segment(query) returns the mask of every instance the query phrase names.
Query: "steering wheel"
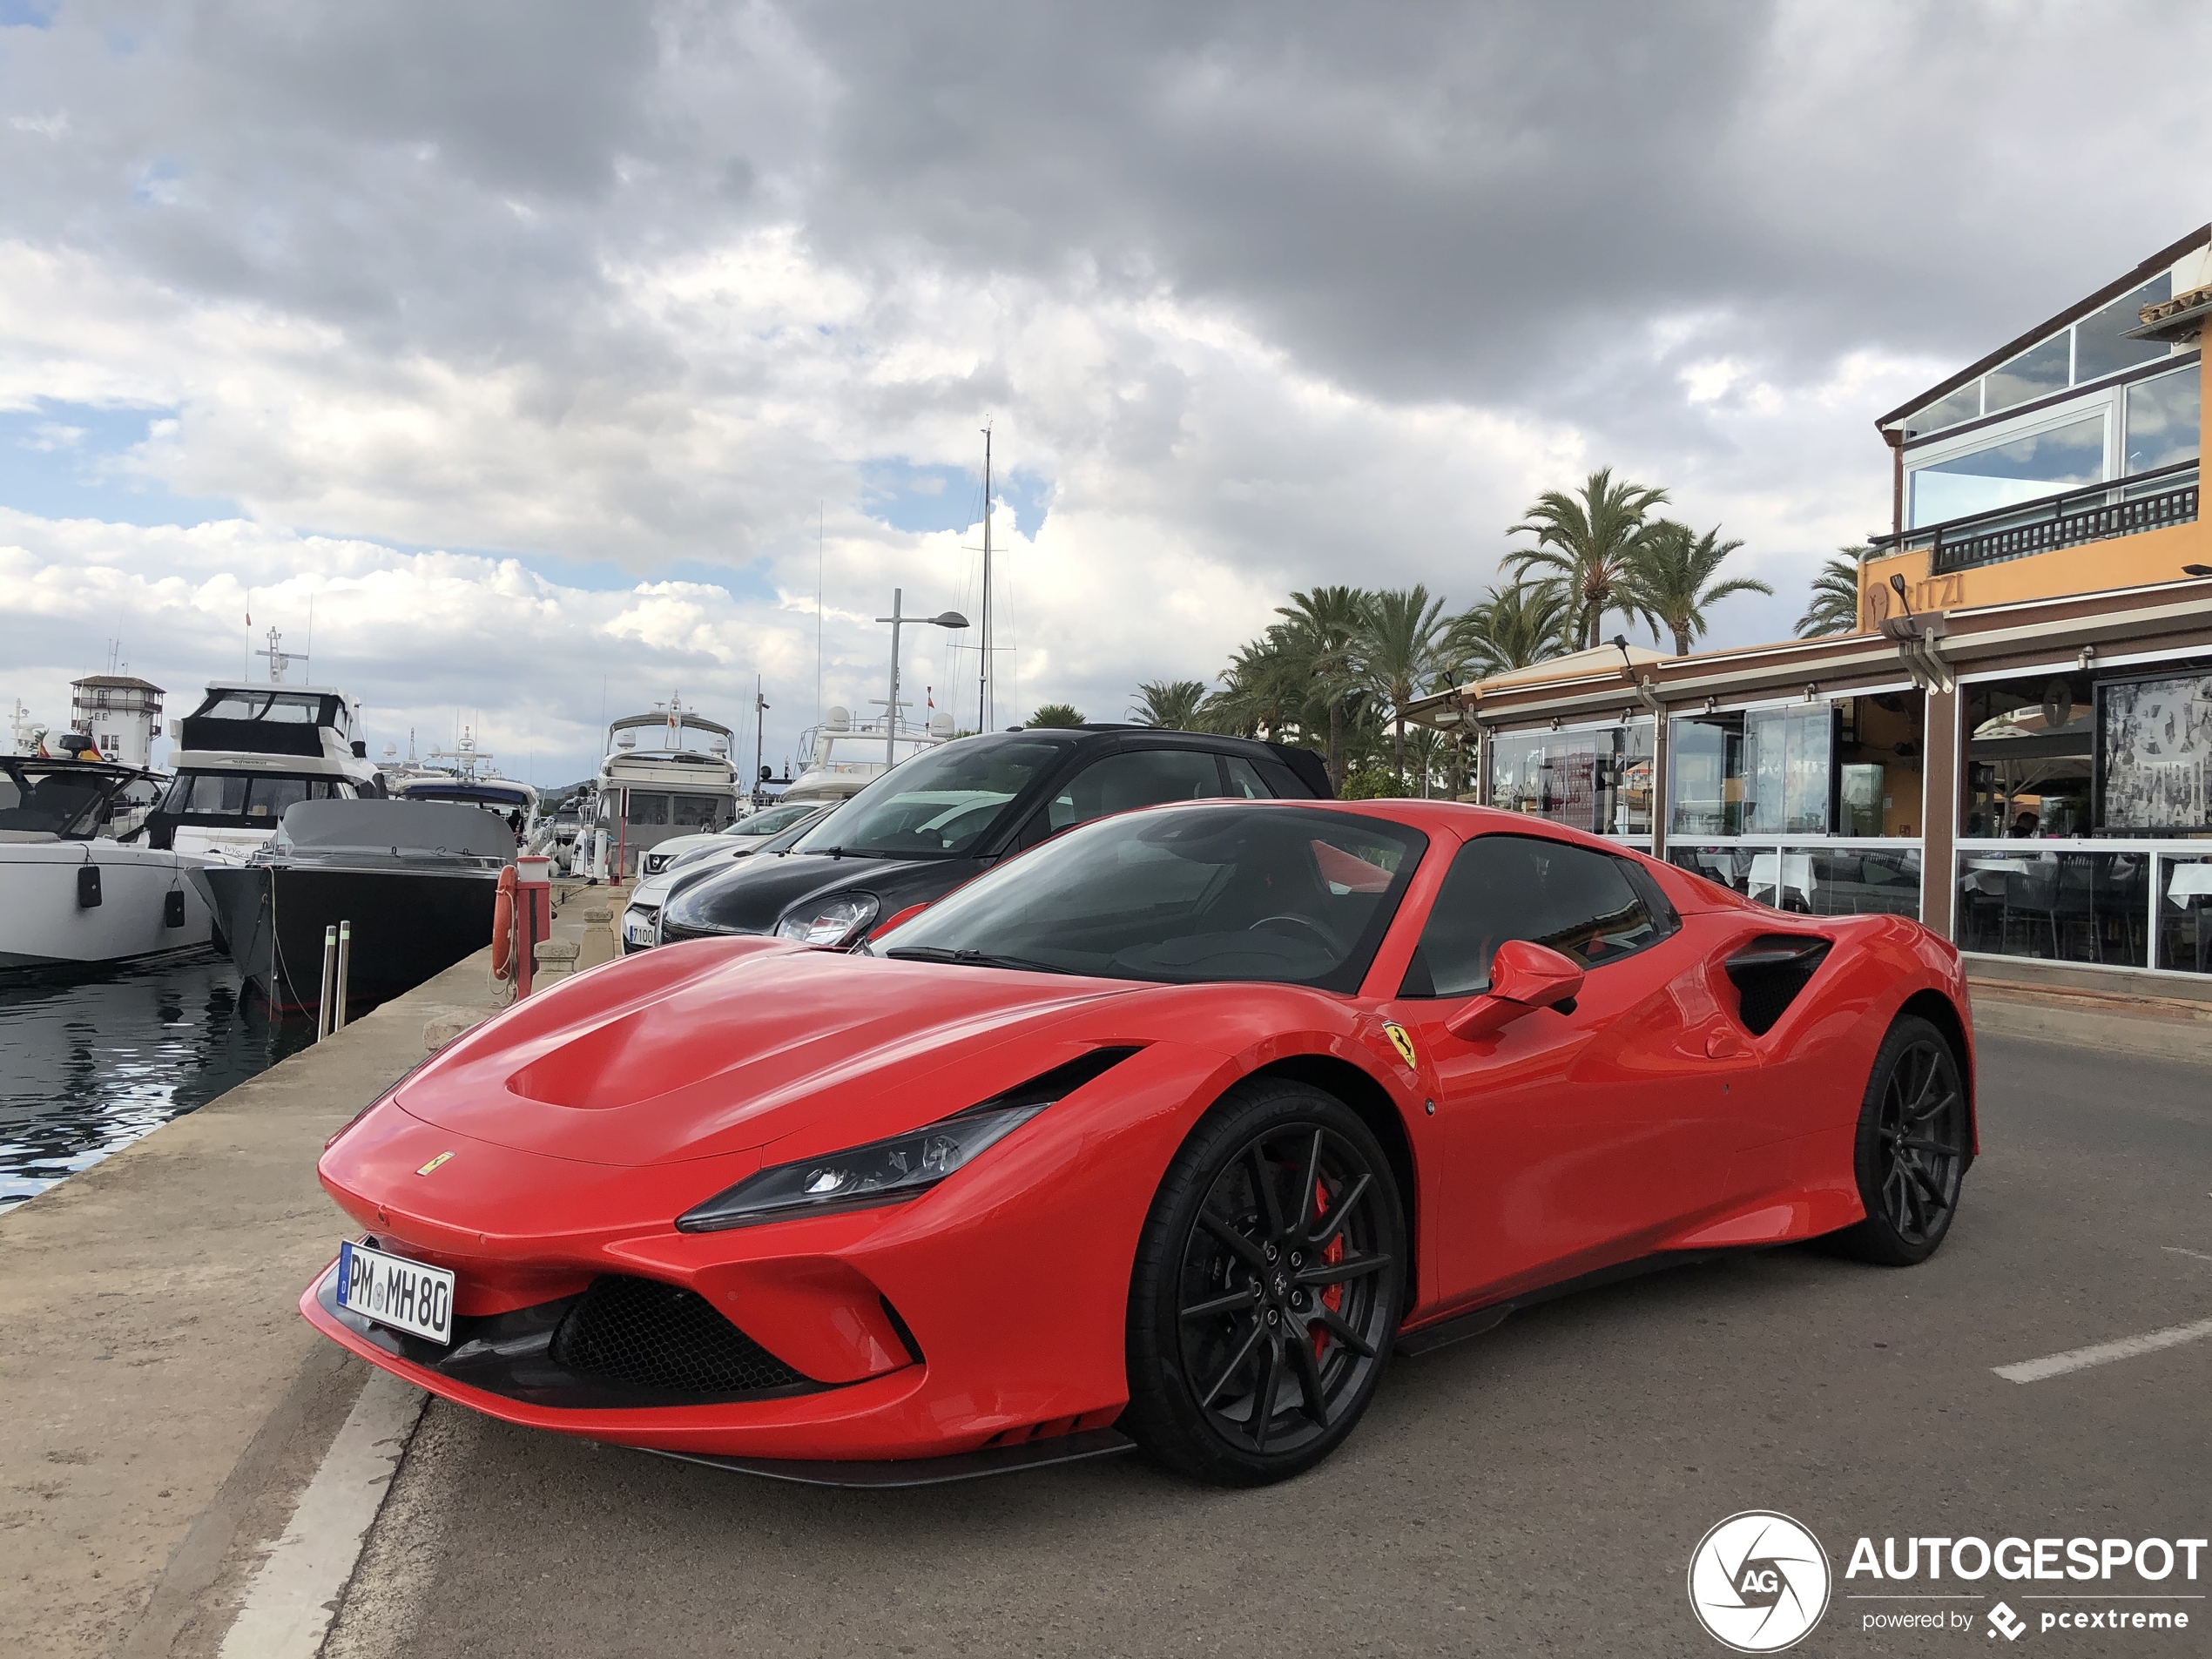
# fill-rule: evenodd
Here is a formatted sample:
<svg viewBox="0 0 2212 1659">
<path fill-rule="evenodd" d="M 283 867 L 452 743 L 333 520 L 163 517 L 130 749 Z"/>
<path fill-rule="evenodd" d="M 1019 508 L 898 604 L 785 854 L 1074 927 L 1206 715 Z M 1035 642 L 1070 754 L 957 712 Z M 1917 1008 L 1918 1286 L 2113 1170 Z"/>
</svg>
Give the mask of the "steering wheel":
<svg viewBox="0 0 2212 1659">
<path fill-rule="evenodd" d="M 1308 930 L 1332 954 L 1341 954 L 1343 947 L 1328 928 L 1312 918 L 1291 913 L 1284 913 L 1260 918 L 1251 924 L 1245 931 L 1257 931 L 1275 923 L 1288 923 Z"/>
</svg>

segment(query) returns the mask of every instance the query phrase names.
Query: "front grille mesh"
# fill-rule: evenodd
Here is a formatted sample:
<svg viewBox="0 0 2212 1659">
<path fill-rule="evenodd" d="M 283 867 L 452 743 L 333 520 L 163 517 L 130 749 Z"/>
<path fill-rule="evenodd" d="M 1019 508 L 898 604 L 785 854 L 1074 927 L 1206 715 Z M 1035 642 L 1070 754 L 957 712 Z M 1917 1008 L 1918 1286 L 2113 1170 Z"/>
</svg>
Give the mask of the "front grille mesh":
<svg viewBox="0 0 2212 1659">
<path fill-rule="evenodd" d="M 563 1320 L 552 1344 L 551 1359 L 577 1375 L 631 1386 L 720 1395 L 749 1393 L 807 1384 L 809 1379 L 779 1360 L 694 1291 L 652 1280 L 623 1276 L 604 1276 L 596 1280 Z"/>
</svg>

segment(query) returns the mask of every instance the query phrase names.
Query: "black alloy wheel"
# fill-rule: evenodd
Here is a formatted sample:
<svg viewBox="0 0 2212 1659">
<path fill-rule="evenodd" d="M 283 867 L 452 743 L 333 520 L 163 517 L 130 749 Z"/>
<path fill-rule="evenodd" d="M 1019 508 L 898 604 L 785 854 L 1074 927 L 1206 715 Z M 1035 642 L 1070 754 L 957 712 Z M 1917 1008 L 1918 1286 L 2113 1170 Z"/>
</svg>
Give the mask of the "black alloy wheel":
<svg viewBox="0 0 2212 1659">
<path fill-rule="evenodd" d="M 1862 1105 L 1855 1146 L 1856 1178 L 1867 1218 L 1840 1236 L 1839 1243 L 1861 1259 L 1888 1265 L 1912 1265 L 1925 1260 L 1940 1244 L 1956 1213 L 1966 1168 L 1971 1160 L 1967 1103 L 1958 1058 L 1946 1037 L 1932 1023 L 1917 1016 L 1902 1016 L 1892 1025 L 1875 1061 Z"/>
<path fill-rule="evenodd" d="M 1364 1121 L 1337 1098 L 1306 1084 L 1264 1079 L 1232 1089 L 1191 1133 L 1164 1177 L 1140 1242 L 1130 1306 L 1129 1359 L 1131 1406 L 1124 1424 L 1157 1458 L 1179 1472 L 1218 1484 L 1255 1486 L 1288 1478 L 1314 1465 L 1350 1433 L 1379 1385 L 1403 1312 L 1406 1260 L 1401 1201 L 1386 1159 Z"/>
</svg>

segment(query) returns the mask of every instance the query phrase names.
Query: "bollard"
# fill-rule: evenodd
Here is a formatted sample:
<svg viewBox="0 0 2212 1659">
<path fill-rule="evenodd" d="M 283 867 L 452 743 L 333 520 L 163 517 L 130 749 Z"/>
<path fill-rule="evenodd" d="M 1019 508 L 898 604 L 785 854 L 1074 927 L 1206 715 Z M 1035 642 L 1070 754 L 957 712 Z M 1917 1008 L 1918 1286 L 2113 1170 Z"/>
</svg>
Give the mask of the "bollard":
<svg viewBox="0 0 2212 1659">
<path fill-rule="evenodd" d="M 352 937 L 350 920 L 341 920 L 338 926 L 337 936 L 335 986 L 333 1000 L 331 1028 L 334 1032 L 344 1028 L 347 1022 L 350 955 Z"/>
<path fill-rule="evenodd" d="M 612 912 L 606 907 L 595 907 L 583 912 L 584 928 L 577 965 L 578 970 L 610 961 L 619 953 L 611 922 Z"/>
<path fill-rule="evenodd" d="M 547 940 L 538 942 L 534 948 L 534 981 L 536 988 L 546 988 L 573 974 L 576 970 L 579 948 L 574 941 Z"/>
<path fill-rule="evenodd" d="M 331 1002 L 334 988 L 337 947 L 337 928 L 334 926 L 326 926 L 321 974 L 320 981 L 316 1036 L 317 1042 L 325 1039 L 330 1032 Z"/>
</svg>

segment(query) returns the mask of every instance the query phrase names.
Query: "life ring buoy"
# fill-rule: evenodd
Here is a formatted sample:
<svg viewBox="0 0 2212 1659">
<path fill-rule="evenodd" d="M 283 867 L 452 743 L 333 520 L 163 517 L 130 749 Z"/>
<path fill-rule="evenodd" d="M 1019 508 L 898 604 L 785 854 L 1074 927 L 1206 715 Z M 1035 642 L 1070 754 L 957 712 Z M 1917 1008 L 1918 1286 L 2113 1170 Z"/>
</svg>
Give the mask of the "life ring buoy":
<svg viewBox="0 0 2212 1659">
<path fill-rule="evenodd" d="M 511 978 L 514 968 L 515 921 L 517 875 L 511 864 L 502 870 L 497 882 L 492 931 L 492 976 L 502 981 Z"/>
</svg>

